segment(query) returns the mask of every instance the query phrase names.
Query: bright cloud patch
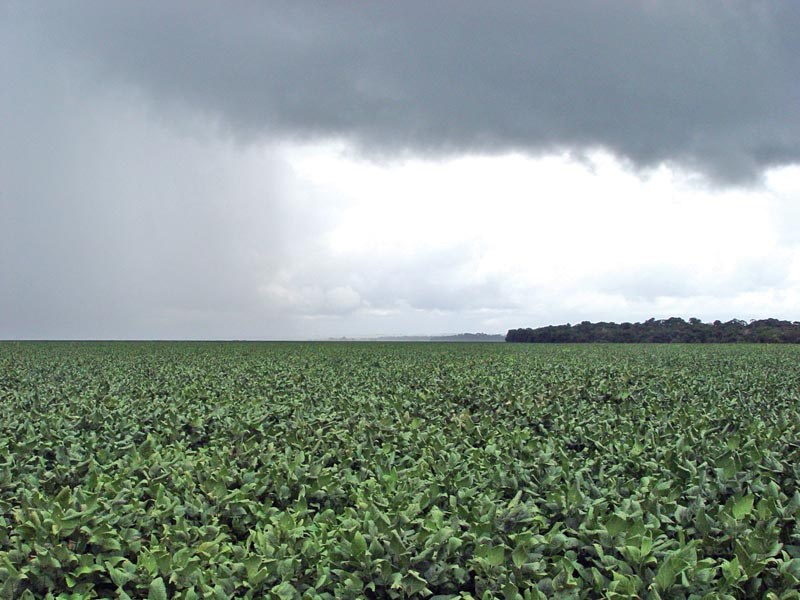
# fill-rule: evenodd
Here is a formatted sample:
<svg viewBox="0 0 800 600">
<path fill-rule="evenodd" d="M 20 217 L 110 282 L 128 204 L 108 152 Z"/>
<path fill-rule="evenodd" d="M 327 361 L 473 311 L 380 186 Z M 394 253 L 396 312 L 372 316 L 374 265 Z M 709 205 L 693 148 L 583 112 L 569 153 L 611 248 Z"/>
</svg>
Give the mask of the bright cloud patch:
<svg viewBox="0 0 800 600">
<path fill-rule="evenodd" d="M 714 318 L 786 314 L 785 294 L 794 294 L 798 247 L 781 233 L 786 213 L 793 211 L 790 186 L 777 173 L 766 189 L 722 190 L 694 185 L 694 178 L 664 166 L 643 176 L 632 172 L 611 156 L 599 152 L 580 162 L 561 155 L 535 159 L 519 155 L 493 157 L 477 156 L 437 161 L 368 162 L 355 158 L 341 145 L 292 147 L 287 155 L 299 184 L 326 190 L 335 200 L 335 209 L 314 237 L 326 266 L 288 270 L 291 285 L 303 290 L 313 279 L 345 286 L 364 301 L 358 308 L 366 315 L 407 313 L 408 322 L 420 311 L 451 315 L 443 321 L 455 323 L 467 312 L 471 323 L 496 322 L 536 324 L 580 318 L 620 319 L 677 314 Z"/>
</svg>

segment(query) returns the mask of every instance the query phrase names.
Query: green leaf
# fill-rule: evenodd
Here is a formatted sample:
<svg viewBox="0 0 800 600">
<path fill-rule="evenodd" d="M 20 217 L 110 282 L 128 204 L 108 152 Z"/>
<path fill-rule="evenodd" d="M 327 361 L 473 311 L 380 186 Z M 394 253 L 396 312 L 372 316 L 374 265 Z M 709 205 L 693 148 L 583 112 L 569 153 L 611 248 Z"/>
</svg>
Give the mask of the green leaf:
<svg viewBox="0 0 800 600">
<path fill-rule="evenodd" d="M 410 570 L 402 577 L 401 584 L 403 589 L 407 594 L 412 595 L 422 592 L 422 590 L 426 589 L 427 581 L 419 575 L 418 571 Z"/>
<path fill-rule="evenodd" d="M 653 540 L 648 537 L 642 537 L 640 545 L 641 556 L 643 557 L 649 555 L 653 547 Z"/>
<path fill-rule="evenodd" d="M 753 508 L 754 501 L 754 497 L 751 493 L 736 500 L 732 507 L 732 515 L 737 520 L 741 520 L 750 514 Z"/>
<path fill-rule="evenodd" d="M 488 550 L 487 556 L 487 560 L 491 566 L 497 566 L 502 565 L 505 561 L 505 556 L 504 547 L 500 546 L 496 546 Z"/>
<path fill-rule="evenodd" d="M 366 541 L 364 537 L 361 533 L 357 531 L 354 536 L 352 543 L 352 548 L 355 555 L 360 557 L 365 555 L 367 551 L 367 545 Z"/>
<path fill-rule="evenodd" d="M 154 453 L 153 444 L 153 440 L 148 433 L 147 438 L 139 445 L 138 451 L 141 457 L 146 459 L 150 458 Z"/>
<path fill-rule="evenodd" d="M 735 584 L 741 579 L 741 567 L 738 558 L 734 557 L 733 559 L 722 564 L 721 569 L 724 579 L 729 583 Z"/>
<path fill-rule="evenodd" d="M 160 577 L 153 580 L 149 585 L 148 600 L 167 600 L 167 596 L 166 589 L 163 579 Z"/>
<path fill-rule="evenodd" d="M 665 557 L 656 575 L 656 582 L 660 589 L 665 590 L 669 589 L 674 583 L 678 575 L 690 568 L 694 568 L 697 564 L 697 553 L 695 544 L 692 542 L 673 552 Z"/>
<path fill-rule="evenodd" d="M 519 568 L 528 561 L 528 553 L 526 549 L 523 544 L 518 544 L 512 553 L 512 560 L 515 566 Z"/>
<path fill-rule="evenodd" d="M 74 571 L 74 575 L 77 577 L 95 572 L 101 572 L 107 569 L 102 565 L 97 564 L 88 565 L 79 567 Z"/>
<path fill-rule="evenodd" d="M 678 573 L 673 562 L 670 558 L 672 557 L 667 557 L 662 563 L 657 572 L 655 580 L 659 588 L 660 589 L 665 591 L 669 589 L 674 583 Z"/>
<path fill-rule="evenodd" d="M 627 521 L 615 514 L 613 514 L 605 521 L 605 527 L 607 531 L 610 535 L 614 536 L 618 535 L 623 532 L 627 529 Z"/>
<path fill-rule="evenodd" d="M 65 486 L 61 490 L 54 499 L 55 503 L 56 503 L 60 506 L 62 510 L 66 511 L 69 506 L 71 498 L 71 492 L 70 488 Z"/>
<path fill-rule="evenodd" d="M 711 522 L 706 514 L 705 509 L 702 505 L 698 511 L 695 518 L 695 526 L 700 533 L 705 536 L 710 532 L 711 526 Z"/>
<path fill-rule="evenodd" d="M 285 581 L 280 584 L 272 588 L 271 592 L 280 598 L 280 600 L 291 600 L 295 598 L 297 594 L 297 591 L 292 584 Z"/>
<path fill-rule="evenodd" d="M 512 582 L 508 582 L 503 586 L 502 591 L 505 599 L 510 600 L 515 600 L 521 597 L 519 593 L 518 587 Z"/>
</svg>

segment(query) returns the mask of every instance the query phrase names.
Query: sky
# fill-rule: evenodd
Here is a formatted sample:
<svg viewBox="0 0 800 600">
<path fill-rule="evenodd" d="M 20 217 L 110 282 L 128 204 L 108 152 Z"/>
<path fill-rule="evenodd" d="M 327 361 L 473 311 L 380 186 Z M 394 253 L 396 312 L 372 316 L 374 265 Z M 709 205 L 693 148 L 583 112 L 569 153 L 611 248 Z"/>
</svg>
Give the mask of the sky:
<svg viewBox="0 0 800 600">
<path fill-rule="evenodd" d="M 676 316 L 707 321 L 774 317 L 800 321 L 800 6 L 793 2 L 642 0 L 531 2 L 310 2 L 0 1 L 0 339 L 303 339 L 487 332 L 581 321 L 635 321 Z"/>
</svg>

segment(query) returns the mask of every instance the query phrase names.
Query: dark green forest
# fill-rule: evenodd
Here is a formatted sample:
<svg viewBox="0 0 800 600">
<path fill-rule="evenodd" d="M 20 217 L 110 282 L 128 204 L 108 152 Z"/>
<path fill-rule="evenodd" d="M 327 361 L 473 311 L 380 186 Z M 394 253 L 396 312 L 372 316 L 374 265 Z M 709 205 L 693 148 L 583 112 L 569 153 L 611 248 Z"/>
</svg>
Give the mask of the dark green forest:
<svg viewBox="0 0 800 600">
<path fill-rule="evenodd" d="M 705 323 L 695 317 L 685 321 L 680 317 L 657 320 L 653 318 L 641 323 L 585 322 L 574 325 L 569 324 L 536 328 L 510 329 L 506 336 L 506 342 L 541 343 L 581 343 L 602 342 L 625 343 L 800 343 L 800 322 L 771 319 L 745 321 L 736 319 L 725 322 L 717 320 L 712 323 Z"/>
</svg>

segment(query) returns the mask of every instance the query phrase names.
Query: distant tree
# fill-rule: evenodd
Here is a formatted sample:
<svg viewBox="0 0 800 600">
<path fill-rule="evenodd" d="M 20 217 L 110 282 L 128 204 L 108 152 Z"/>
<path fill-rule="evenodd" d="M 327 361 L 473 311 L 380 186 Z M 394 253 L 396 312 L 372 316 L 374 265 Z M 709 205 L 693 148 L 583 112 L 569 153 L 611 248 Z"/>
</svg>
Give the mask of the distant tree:
<svg viewBox="0 0 800 600">
<path fill-rule="evenodd" d="M 605 322 L 593 323 L 585 321 L 573 326 L 569 324 L 537 328 L 511 329 L 506 336 L 506 342 L 549 343 L 569 343 L 606 342 L 627 343 L 638 342 L 661 343 L 736 343 L 740 342 L 759 343 L 800 343 L 800 322 L 781 321 L 775 318 L 746 321 L 734 319 L 724 323 L 717 319 L 709 325 L 694 317 L 687 322 L 677 316 L 663 320 L 649 319 L 641 323 L 621 323 Z"/>
</svg>

